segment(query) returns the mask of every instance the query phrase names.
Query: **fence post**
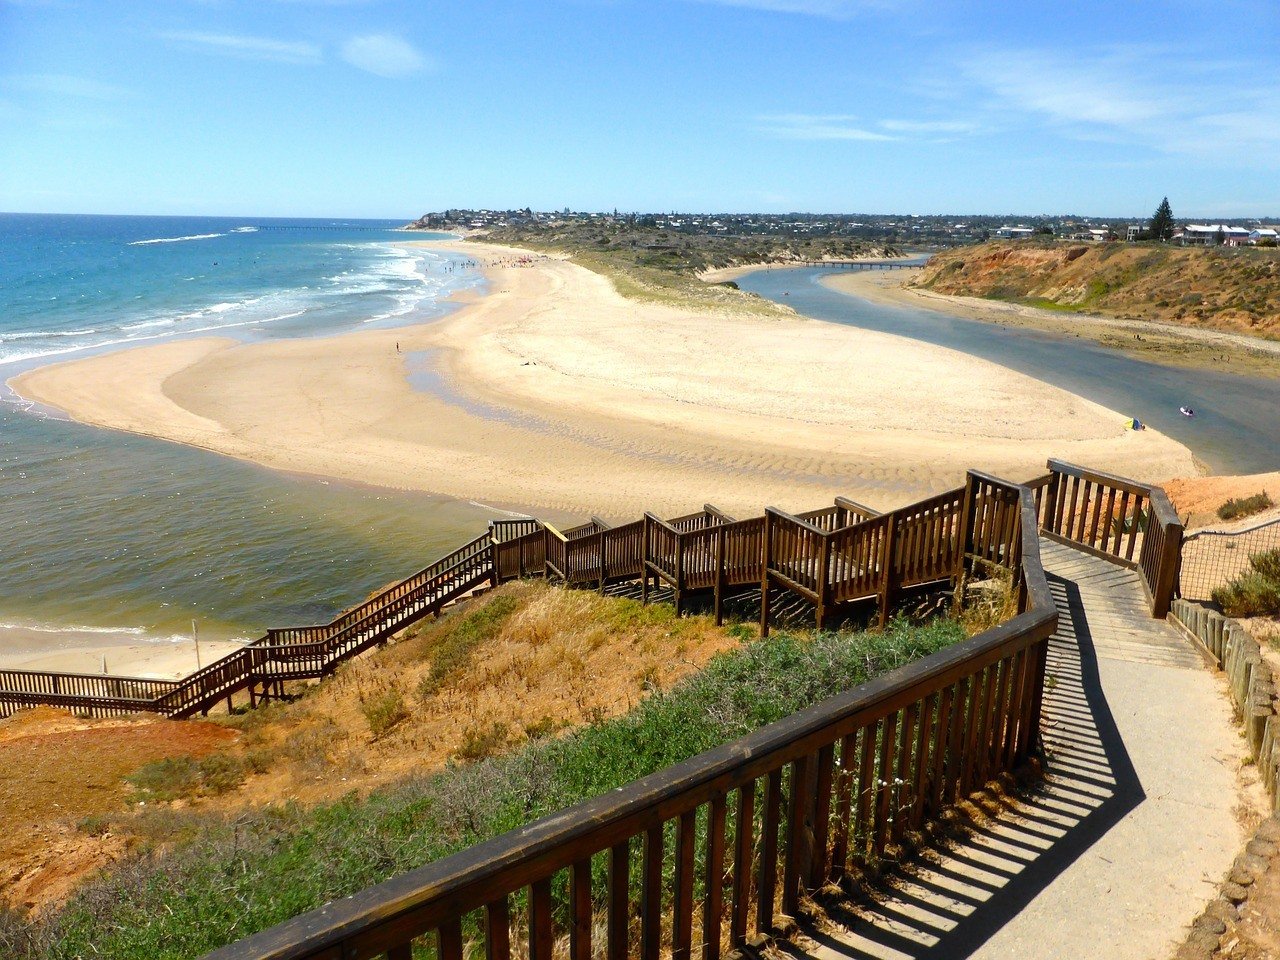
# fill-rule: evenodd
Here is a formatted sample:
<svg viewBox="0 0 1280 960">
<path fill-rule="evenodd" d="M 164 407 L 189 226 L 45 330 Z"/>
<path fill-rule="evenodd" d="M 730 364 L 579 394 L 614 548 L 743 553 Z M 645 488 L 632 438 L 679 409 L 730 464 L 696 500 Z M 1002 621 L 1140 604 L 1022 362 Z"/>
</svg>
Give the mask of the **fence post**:
<svg viewBox="0 0 1280 960">
<path fill-rule="evenodd" d="M 597 535 L 599 539 L 598 566 L 599 584 L 599 592 L 603 595 L 605 591 L 606 575 L 606 541 L 607 531 L 602 530 Z"/>
<path fill-rule="evenodd" d="M 489 568 L 489 584 L 490 588 L 496 588 L 499 583 L 495 540 L 494 540 L 491 527 L 488 542 L 486 546 L 486 555 Z"/>
</svg>

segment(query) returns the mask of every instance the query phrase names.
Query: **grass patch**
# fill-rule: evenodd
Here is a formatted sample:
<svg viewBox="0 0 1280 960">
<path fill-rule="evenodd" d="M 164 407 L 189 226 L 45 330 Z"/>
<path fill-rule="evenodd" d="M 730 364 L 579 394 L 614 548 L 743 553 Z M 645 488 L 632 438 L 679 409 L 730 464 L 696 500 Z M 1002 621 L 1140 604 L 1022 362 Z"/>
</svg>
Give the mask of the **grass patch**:
<svg viewBox="0 0 1280 960">
<path fill-rule="evenodd" d="M 193 838 L 174 821 L 174 833 L 187 839 L 170 844 L 156 837 L 158 852 L 134 857 L 81 889 L 60 913 L 12 938 L 11 956 L 25 960 L 65 960 L 86 956 L 109 956 L 118 960 L 172 960 L 197 956 L 235 939 L 527 823 L 562 807 L 606 792 L 740 736 L 895 667 L 923 657 L 966 637 L 964 627 L 953 620 L 938 620 L 921 627 L 896 622 L 880 633 L 823 634 L 810 638 L 781 632 L 713 658 L 705 669 L 648 698 L 630 712 L 560 737 L 532 740 L 513 752 L 451 767 L 439 773 L 305 811 L 297 806 L 252 811 L 226 821 L 204 819 Z M 490 734 L 477 731 L 477 750 Z"/>
<path fill-rule="evenodd" d="M 199 759 L 189 756 L 166 758 L 148 763 L 125 779 L 135 788 L 134 801 L 166 801 L 203 795 L 208 796 L 225 793 L 241 785 L 248 774 L 248 765 L 243 758 L 224 753 L 215 753 Z"/>
<path fill-rule="evenodd" d="M 361 700 L 360 707 L 374 737 L 381 737 L 401 722 L 409 717 L 409 712 L 403 696 L 397 688 L 388 688 L 372 694 Z"/>
<path fill-rule="evenodd" d="M 1218 518 L 1225 521 L 1249 516 L 1274 507 L 1274 501 L 1264 490 L 1251 496 L 1240 498 L 1233 498 L 1228 500 L 1217 509 Z"/>
<path fill-rule="evenodd" d="M 1254 554 L 1250 557 L 1250 569 L 1228 584 L 1213 591 L 1212 598 L 1229 617 L 1280 617 L 1280 549 Z"/>
<path fill-rule="evenodd" d="M 518 609 L 520 602 L 516 596 L 499 595 L 475 609 L 469 611 L 432 638 L 423 650 L 423 655 L 431 662 L 430 670 L 419 684 L 418 695 L 424 699 L 434 696 L 447 680 L 465 670 L 470 664 L 475 651 L 479 646 L 497 635 L 509 617 Z"/>
</svg>

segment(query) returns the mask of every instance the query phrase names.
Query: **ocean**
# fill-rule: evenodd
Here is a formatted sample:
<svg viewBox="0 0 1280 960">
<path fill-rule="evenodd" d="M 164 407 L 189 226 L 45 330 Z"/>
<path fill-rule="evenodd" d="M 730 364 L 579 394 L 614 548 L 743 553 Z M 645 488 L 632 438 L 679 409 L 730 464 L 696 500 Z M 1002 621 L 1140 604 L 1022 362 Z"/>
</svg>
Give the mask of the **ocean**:
<svg viewBox="0 0 1280 960">
<path fill-rule="evenodd" d="M 319 622 L 385 584 L 406 575 L 476 533 L 495 512 L 475 504 L 283 474 L 192 448 L 80 425 L 26 403 L 4 387 L 0 401 L 0 661 L 8 654 L 106 642 L 188 641 L 195 620 L 202 639 L 253 638 L 268 626 Z M 405 245 L 434 235 L 400 233 L 399 222 L 180 217 L 4 215 L 0 215 L 0 382 L 32 366 L 179 337 L 222 335 L 248 340 L 329 335 L 360 328 L 431 322 L 454 308 L 445 298 L 484 281 L 464 258 Z"/>
</svg>

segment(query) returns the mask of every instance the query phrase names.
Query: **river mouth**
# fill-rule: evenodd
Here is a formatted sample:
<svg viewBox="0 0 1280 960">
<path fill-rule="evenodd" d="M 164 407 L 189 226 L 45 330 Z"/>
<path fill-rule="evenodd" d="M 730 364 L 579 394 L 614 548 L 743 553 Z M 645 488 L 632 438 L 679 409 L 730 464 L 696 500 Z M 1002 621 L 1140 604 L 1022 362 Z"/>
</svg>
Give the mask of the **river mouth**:
<svg viewBox="0 0 1280 960">
<path fill-rule="evenodd" d="M 957 317 L 936 310 L 879 303 L 830 289 L 820 281 L 842 268 L 806 267 L 753 272 L 736 280 L 741 289 L 785 305 L 811 318 L 912 338 L 985 359 L 1059 387 L 1144 422 L 1187 446 L 1214 474 L 1248 474 L 1280 470 L 1280 381 L 1201 369 L 1168 366 L 1133 358 L 1081 336 L 1071 337 L 1020 327 L 1011 327 Z M 1179 414 L 1182 405 L 1196 410 L 1194 419 Z"/>
</svg>

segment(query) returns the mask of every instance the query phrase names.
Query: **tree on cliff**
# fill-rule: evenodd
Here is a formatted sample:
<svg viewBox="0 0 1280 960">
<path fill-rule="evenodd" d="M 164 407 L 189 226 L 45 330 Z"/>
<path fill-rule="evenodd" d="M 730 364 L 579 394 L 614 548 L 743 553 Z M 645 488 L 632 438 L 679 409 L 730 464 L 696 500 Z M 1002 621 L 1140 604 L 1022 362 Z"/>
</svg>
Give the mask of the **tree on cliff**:
<svg viewBox="0 0 1280 960">
<path fill-rule="evenodd" d="M 1162 241 L 1168 240 L 1172 235 L 1174 227 L 1174 220 L 1171 208 L 1167 196 L 1161 202 L 1151 220 L 1149 229 L 1150 237 Z"/>
</svg>

